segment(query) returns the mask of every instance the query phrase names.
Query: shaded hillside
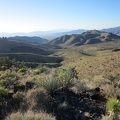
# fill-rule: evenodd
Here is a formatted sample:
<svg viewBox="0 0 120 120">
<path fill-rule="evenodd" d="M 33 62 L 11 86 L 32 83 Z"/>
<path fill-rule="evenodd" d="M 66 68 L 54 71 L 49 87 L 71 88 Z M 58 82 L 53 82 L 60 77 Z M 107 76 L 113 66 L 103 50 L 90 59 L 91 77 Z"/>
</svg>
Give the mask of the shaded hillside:
<svg viewBox="0 0 120 120">
<path fill-rule="evenodd" d="M 14 58 L 18 61 L 23 62 L 21 61 L 27 62 L 42 63 L 60 63 L 62 61 L 62 57 L 55 57 L 51 56 L 41 55 L 29 53 L 0 53 L 0 56 L 7 56 L 12 59 L 14 59 Z"/>
<path fill-rule="evenodd" d="M 31 44 L 26 42 L 18 41 L 11 41 L 6 38 L 0 38 L 0 56 L 7 56 L 12 59 L 16 59 L 17 61 L 22 62 L 24 61 L 24 63 L 31 67 L 35 67 L 36 66 L 40 63 L 48 64 L 45 66 L 58 66 L 58 65 L 62 60 L 62 58 L 60 57 L 48 56 L 54 52 L 52 49 L 54 48 L 55 50 L 55 48 L 52 44 L 51 46 L 44 44 Z M 53 63 L 55 64 L 50 64 Z"/>
<path fill-rule="evenodd" d="M 10 49 L 15 47 L 26 46 L 30 46 L 32 45 L 24 42 L 10 41 L 6 38 L 4 37 L 2 38 L 0 38 L 0 52 L 10 52 Z"/>
<path fill-rule="evenodd" d="M 120 36 L 118 36 L 114 34 L 105 32 L 101 32 L 96 30 L 91 30 L 89 31 L 88 31 L 78 35 L 79 34 L 66 35 L 59 37 L 50 41 L 49 42 L 49 43 L 63 46 L 77 46 L 87 44 L 94 44 L 102 42 L 105 42 L 112 41 L 120 39 Z"/>
<path fill-rule="evenodd" d="M 43 43 L 47 41 L 48 40 L 40 37 L 33 36 L 35 37 L 22 36 L 16 36 L 14 37 L 9 37 L 8 40 L 20 41 L 24 41 L 34 43 Z"/>
<path fill-rule="evenodd" d="M 45 53 L 45 55 L 47 51 L 48 53 L 48 49 L 46 52 L 43 48 L 44 48 L 43 45 L 36 44 L 32 44 L 28 42 L 18 41 L 11 41 L 4 37 L 2 38 L 0 38 L 0 52 L 2 53 L 6 53 L 7 52 L 8 53 L 13 52 L 11 53 L 16 52 L 14 53 L 18 52 L 22 52 L 37 53 L 41 53 L 41 54 Z"/>
<path fill-rule="evenodd" d="M 51 51 L 47 51 L 43 49 L 35 47 L 36 46 L 31 47 L 33 46 L 22 46 L 18 47 L 14 47 L 10 49 L 10 52 L 13 53 L 34 53 L 42 55 L 47 55 L 53 53 Z"/>
</svg>

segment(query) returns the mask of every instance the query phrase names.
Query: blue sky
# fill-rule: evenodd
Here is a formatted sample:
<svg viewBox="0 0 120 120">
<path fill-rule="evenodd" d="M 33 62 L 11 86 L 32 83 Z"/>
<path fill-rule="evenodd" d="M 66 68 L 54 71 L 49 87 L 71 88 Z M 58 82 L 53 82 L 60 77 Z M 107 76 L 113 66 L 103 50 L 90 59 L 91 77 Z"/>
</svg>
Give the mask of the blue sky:
<svg viewBox="0 0 120 120">
<path fill-rule="evenodd" d="M 120 0 L 0 0 L 0 32 L 10 32 L 8 33 L 16 32 L 21 32 L 40 31 L 44 31 L 58 29 L 65 29 L 69 30 L 78 29 L 99 29 L 120 26 Z"/>
</svg>

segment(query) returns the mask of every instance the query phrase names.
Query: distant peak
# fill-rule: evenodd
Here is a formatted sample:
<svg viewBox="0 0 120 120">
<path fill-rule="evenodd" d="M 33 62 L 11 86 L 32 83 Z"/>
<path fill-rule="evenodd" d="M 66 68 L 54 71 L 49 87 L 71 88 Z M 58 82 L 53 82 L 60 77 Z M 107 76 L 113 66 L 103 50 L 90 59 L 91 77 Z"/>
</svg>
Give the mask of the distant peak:
<svg viewBox="0 0 120 120">
<path fill-rule="evenodd" d="M 89 30 L 88 32 L 93 34 L 98 33 L 100 33 L 100 31 L 95 29 L 93 30 Z"/>
</svg>

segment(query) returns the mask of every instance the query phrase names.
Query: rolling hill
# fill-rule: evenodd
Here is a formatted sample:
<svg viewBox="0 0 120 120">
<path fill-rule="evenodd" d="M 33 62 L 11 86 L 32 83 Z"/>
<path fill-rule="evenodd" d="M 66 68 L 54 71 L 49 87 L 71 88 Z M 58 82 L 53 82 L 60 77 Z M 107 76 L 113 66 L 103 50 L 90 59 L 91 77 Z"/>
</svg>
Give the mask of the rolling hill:
<svg viewBox="0 0 120 120">
<path fill-rule="evenodd" d="M 14 37 L 8 37 L 8 40 L 17 41 L 21 41 L 33 43 L 43 43 L 47 41 L 48 40 L 40 37 L 33 36 L 35 37 L 22 36 L 16 36 Z"/>
<path fill-rule="evenodd" d="M 62 58 L 57 56 L 52 56 L 50 55 L 54 52 L 50 50 L 52 49 L 51 48 L 55 47 L 54 46 L 50 46 L 42 44 L 35 44 L 28 42 L 19 41 L 15 40 L 14 41 L 12 40 L 8 40 L 7 38 L 3 37 L 4 38 L 0 38 L 0 56 L 7 56 L 12 59 L 16 59 L 17 61 L 22 62 L 24 61 L 25 64 L 31 66 L 29 67 L 34 67 L 38 65 L 39 63 L 43 63 L 48 65 L 48 67 L 50 63 L 50 67 L 51 66 L 58 65 L 62 60 Z M 51 65 L 51 63 L 52 63 L 54 64 Z"/>
<path fill-rule="evenodd" d="M 120 39 L 120 36 L 118 36 L 112 33 L 97 31 L 99 30 L 90 30 L 88 31 L 81 34 L 79 34 L 66 35 L 59 37 L 48 42 L 51 44 L 54 44 L 62 46 L 78 46 L 88 44 L 94 44 L 104 42 L 114 41 Z"/>
<path fill-rule="evenodd" d="M 33 52 L 31 53 L 35 52 L 36 53 L 37 52 L 38 54 L 40 50 L 41 51 L 43 52 L 44 51 L 41 45 L 37 44 L 33 44 L 28 42 L 23 41 L 11 40 L 8 39 L 4 37 L 2 38 L 0 38 L 0 52 L 4 52 L 2 53 L 6 52 L 10 53 L 11 52 L 16 52 L 14 53 L 19 52 Z M 40 45 L 39 46 L 39 47 L 36 46 Z"/>
</svg>

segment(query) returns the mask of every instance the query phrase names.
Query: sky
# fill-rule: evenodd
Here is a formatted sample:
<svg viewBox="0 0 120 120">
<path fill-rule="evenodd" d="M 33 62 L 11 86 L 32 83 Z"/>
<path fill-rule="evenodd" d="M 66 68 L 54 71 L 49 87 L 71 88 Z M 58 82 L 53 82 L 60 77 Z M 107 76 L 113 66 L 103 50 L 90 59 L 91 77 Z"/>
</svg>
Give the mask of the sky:
<svg viewBox="0 0 120 120">
<path fill-rule="evenodd" d="M 120 0 L 0 0 L 0 32 L 14 33 L 15 32 L 26 32 L 39 31 L 60 30 L 65 30 L 86 29 L 98 29 L 114 27 L 120 26 Z"/>
</svg>

